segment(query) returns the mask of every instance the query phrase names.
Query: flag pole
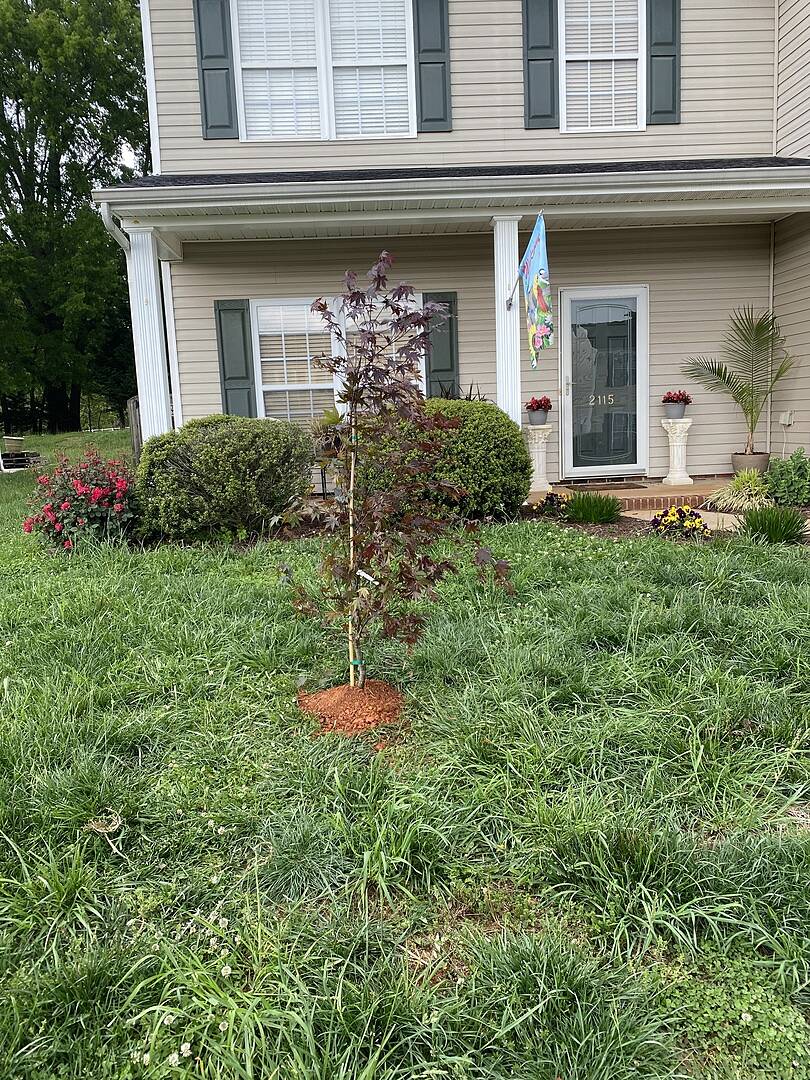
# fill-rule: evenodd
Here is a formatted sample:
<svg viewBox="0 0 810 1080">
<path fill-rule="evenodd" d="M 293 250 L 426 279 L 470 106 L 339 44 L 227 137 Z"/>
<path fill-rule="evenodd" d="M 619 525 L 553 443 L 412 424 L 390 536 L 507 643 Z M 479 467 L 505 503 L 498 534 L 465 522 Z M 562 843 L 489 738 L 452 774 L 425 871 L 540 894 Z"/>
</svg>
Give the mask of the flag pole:
<svg viewBox="0 0 810 1080">
<path fill-rule="evenodd" d="M 507 310 L 511 310 L 513 306 L 515 293 L 519 284 L 521 280 L 521 276 L 519 272 L 518 274 L 515 283 L 508 298 L 507 297 L 506 306 Z"/>
<path fill-rule="evenodd" d="M 521 275 L 519 271 L 517 277 L 509 296 L 506 301 L 506 309 L 510 312 L 513 306 L 515 293 L 521 280 Z M 538 212 L 538 217 L 542 217 L 544 213 L 544 208 Z"/>
</svg>

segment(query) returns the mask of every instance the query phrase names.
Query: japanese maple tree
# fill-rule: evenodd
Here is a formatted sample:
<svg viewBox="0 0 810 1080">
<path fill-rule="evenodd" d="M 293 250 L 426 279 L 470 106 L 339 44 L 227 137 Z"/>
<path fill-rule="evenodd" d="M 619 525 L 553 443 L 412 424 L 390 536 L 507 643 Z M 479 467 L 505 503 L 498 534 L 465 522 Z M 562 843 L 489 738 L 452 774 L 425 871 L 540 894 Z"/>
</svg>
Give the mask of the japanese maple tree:
<svg viewBox="0 0 810 1080">
<path fill-rule="evenodd" d="M 351 686 L 364 686 L 366 674 L 364 645 L 370 625 L 379 621 L 384 635 L 410 644 L 419 639 L 425 617 L 412 605 L 417 598 L 434 596 L 437 583 L 456 566 L 452 560 L 435 554 L 434 543 L 458 522 L 435 504 L 431 496 L 438 491 L 451 499 L 459 494 L 450 483 L 432 479 L 433 466 L 441 450 L 441 433 L 458 422 L 438 414 L 431 416 L 423 409 L 422 374 L 430 348 L 430 328 L 446 316 L 446 309 L 434 303 L 417 304 L 414 289 L 405 283 L 389 288 L 390 254 L 383 250 L 362 287 L 355 272 L 346 272 L 344 293 L 334 306 L 321 297 L 311 307 L 323 320 L 335 344 L 334 355 L 318 357 L 318 362 L 336 377 L 338 412 L 321 430 L 319 455 L 336 488 L 326 510 L 328 541 L 322 564 L 322 601 L 330 621 L 346 628 Z M 474 560 L 481 571 L 491 566 L 498 580 L 506 580 L 508 564 L 494 559 L 488 549 L 479 549 Z M 308 611 L 317 606 L 300 589 L 299 604 Z"/>
</svg>

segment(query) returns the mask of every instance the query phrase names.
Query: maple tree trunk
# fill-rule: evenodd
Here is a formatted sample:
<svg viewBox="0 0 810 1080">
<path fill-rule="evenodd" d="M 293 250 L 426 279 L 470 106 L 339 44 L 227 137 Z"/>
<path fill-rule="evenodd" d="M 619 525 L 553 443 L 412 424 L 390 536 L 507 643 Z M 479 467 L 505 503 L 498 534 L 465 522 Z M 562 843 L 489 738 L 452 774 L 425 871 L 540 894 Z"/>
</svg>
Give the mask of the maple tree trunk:
<svg viewBox="0 0 810 1080">
<path fill-rule="evenodd" d="M 354 590 L 357 586 L 357 575 L 354 502 L 357 450 L 357 429 L 355 408 L 352 404 L 350 416 L 350 428 L 351 450 L 348 501 L 349 551 L 350 579 L 350 589 Z M 350 608 L 348 628 L 348 647 L 350 671 L 350 685 L 362 688 L 365 682 L 365 672 L 356 631 L 356 602 Z"/>
</svg>

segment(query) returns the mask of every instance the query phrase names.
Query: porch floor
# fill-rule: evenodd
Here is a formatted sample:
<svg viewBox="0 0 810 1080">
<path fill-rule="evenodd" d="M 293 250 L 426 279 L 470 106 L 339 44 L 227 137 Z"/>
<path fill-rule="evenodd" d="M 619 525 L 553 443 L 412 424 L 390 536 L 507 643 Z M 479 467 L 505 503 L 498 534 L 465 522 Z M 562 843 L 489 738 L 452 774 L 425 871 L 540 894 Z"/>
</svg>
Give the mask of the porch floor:
<svg viewBox="0 0 810 1080">
<path fill-rule="evenodd" d="M 725 484 L 727 479 L 723 477 L 697 478 L 692 486 L 667 486 L 656 480 L 635 482 L 624 487 L 606 482 L 603 487 L 597 481 L 583 489 L 580 485 L 553 484 L 553 490 L 570 494 L 581 490 L 601 491 L 619 500 L 624 511 L 651 510 L 662 510 L 674 504 L 696 506 L 702 505 L 706 498 Z M 531 493 L 528 502 L 533 503 L 543 500 L 544 495 L 540 493 Z"/>
</svg>

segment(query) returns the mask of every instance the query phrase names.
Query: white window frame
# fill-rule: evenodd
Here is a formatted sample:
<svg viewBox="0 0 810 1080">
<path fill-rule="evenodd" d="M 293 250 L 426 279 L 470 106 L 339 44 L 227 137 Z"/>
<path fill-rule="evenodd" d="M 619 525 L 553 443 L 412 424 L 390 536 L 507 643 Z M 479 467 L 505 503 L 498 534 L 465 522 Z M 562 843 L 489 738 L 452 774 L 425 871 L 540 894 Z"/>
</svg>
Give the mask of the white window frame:
<svg viewBox="0 0 810 1080">
<path fill-rule="evenodd" d="M 559 298 L 560 318 L 559 353 L 561 397 L 560 456 L 563 479 L 569 479 L 620 475 L 647 474 L 649 469 L 649 416 L 650 412 L 649 383 L 650 354 L 649 349 L 649 287 L 645 285 L 595 285 L 586 287 L 561 288 Z M 637 457 L 636 463 L 587 467 L 573 465 L 573 421 L 571 331 L 571 301 L 581 299 L 598 301 L 635 298 L 637 304 L 636 381 Z"/>
<path fill-rule="evenodd" d="M 229 0 L 232 36 L 232 44 L 239 138 L 241 142 L 261 143 L 316 142 L 330 141 L 355 142 L 417 138 L 415 54 L 414 56 L 414 17 L 412 0 L 406 3 L 406 67 L 409 115 L 409 128 L 406 133 L 337 136 L 335 128 L 335 119 L 331 47 L 329 28 L 329 0 L 316 0 L 316 63 L 321 130 L 320 137 L 305 134 L 271 138 L 249 138 L 247 132 L 242 74 L 243 70 L 240 45 L 237 0 Z M 311 68 L 311 64 L 280 63 L 272 66 L 287 70 L 296 66 Z M 255 65 L 258 70 L 267 70 L 268 65 Z M 336 65 L 354 67 L 359 65 Z"/>
<path fill-rule="evenodd" d="M 558 47 L 559 59 L 558 88 L 560 108 L 560 132 L 564 134 L 588 135 L 596 133 L 646 130 L 647 100 L 647 25 L 646 0 L 638 0 L 638 55 L 634 52 L 601 52 L 584 55 L 577 53 L 568 54 L 566 47 L 566 0 L 558 0 Z M 637 122 L 633 125 L 605 126 L 582 128 L 572 128 L 568 126 L 567 111 L 566 78 L 568 62 L 590 60 L 637 60 L 637 75 L 638 79 L 637 96 Z"/>
<path fill-rule="evenodd" d="M 296 306 L 309 309 L 313 302 L 313 298 L 285 297 L 281 298 L 249 300 L 249 305 L 256 405 L 258 418 L 266 418 L 265 400 L 264 396 L 266 391 L 281 390 L 290 391 L 320 389 L 326 389 L 329 385 L 327 381 L 320 383 L 295 383 L 285 384 L 263 382 L 259 326 L 259 309 L 269 307 L 278 308 Z M 338 321 L 345 335 L 346 323 L 344 314 L 339 311 L 340 301 L 336 298 L 329 301 L 331 309 L 337 313 Z M 423 394 L 427 394 L 426 358 L 423 353 L 421 361 L 420 383 Z M 343 355 L 343 342 L 333 333 L 331 337 L 332 351 L 333 355 Z M 332 384 L 335 406 L 339 408 L 337 397 L 340 383 L 338 377 L 334 376 Z M 414 292 L 413 302 L 416 307 L 421 307 L 423 303 L 421 292 Z"/>
<path fill-rule="evenodd" d="M 262 363 L 260 347 L 259 320 L 259 310 L 263 308 L 281 308 L 293 306 L 309 309 L 313 302 L 312 298 L 286 297 L 280 298 L 249 300 L 254 373 L 254 379 L 257 414 L 259 418 L 266 418 L 265 392 L 282 390 L 287 391 L 310 391 L 314 389 L 328 389 L 329 385 L 328 380 L 321 383 L 264 383 L 262 375 Z M 336 401 L 337 382 L 334 378 L 332 382 L 333 397 Z M 336 339 L 332 334 L 332 351 L 336 350 Z"/>
</svg>

